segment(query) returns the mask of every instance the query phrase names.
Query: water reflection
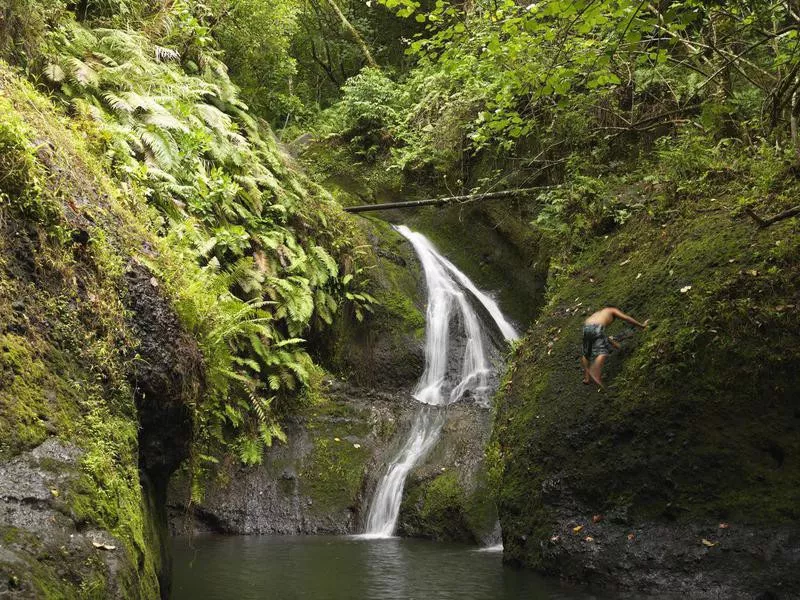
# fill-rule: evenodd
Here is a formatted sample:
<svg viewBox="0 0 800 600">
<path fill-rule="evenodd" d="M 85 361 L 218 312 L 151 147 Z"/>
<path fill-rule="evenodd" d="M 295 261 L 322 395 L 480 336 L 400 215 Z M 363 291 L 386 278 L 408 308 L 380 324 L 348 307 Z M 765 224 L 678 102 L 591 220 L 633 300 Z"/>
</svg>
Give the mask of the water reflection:
<svg viewBox="0 0 800 600">
<path fill-rule="evenodd" d="M 174 560 L 173 600 L 477 600 L 596 600 L 622 597 L 618 595 L 602 596 L 564 586 L 531 573 L 502 567 L 500 554 L 496 552 L 479 552 L 471 547 L 397 538 L 374 540 L 341 537 L 241 536 L 198 536 L 193 539 L 177 537 L 174 541 Z"/>
</svg>

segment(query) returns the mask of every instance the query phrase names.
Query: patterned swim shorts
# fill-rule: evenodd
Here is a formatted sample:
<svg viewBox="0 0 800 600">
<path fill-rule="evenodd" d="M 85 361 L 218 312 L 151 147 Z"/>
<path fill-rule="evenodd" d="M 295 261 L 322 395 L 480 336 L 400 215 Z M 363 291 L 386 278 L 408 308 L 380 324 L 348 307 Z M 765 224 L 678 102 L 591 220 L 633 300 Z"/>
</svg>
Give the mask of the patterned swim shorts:
<svg viewBox="0 0 800 600">
<path fill-rule="evenodd" d="M 609 355 L 611 352 L 611 344 L 606 334 L 602 325 L 592 324 L 585 324 L 583 327 L 583 344 L 582 353 L 589 361 L 600 355 Z"/>
</svg>

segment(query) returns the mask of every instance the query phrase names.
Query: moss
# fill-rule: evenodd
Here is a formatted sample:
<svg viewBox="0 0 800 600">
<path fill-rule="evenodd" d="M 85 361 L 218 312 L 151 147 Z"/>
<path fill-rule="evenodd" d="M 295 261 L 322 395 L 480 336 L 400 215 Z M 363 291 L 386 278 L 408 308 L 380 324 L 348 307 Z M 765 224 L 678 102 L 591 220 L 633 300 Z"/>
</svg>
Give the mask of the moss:
<svg viewBox="0 0 800 600">
<path fill-rule="evenodd" d="M 127 207 L 114 202 L 120 196 L 107 193 L 114 188 L 87 152 L 82 140 L 38 93 L 12 75 L 0 63 L 0 77 L 5 95 L 0 99 L 0 143 L 3 148 L 1 187 L 9 202 L 0 204 L 0 459 L 7 460 L 55 436 L 84 450 L 79 469 L 66 489 L 58 490 L 63 512 L 77 524 L 106 530 L 123 544 L 115 574 L 122 584 L 113 593 L 127 597 L 158 598 L 158 555 L 147 536 L 148 519 L 139 483 L 136 409 L 133 392 L 128 383 L 130 351 L 136 344 L 125 323 L 123 268 L 123 255 L 149 238 Z M 25 585 L 32 585 L 43 598 L 108 597 L 109 567 L 102 561 L 74 564 L 75 557 L 61 558 L 83 583 L 67 582 L 37 554 L 37 540 L 27 538 L 18 543 L 19 555 L 27 557 Z M 93 211 L 94 227 L 79 216 L 68 222 L 60 209 L 63 197 L 71 197 L 84 196 Z M 71 232 L 79 225 L 91 228 L 89 245 L 73 244 Z M 60 473 L 66 466 L 49 460 L 39 467 Z M 108 236 L 101 232 L 100 223 L 115 233 Z"/>
<path fill-rule="evenodd" d="M 718 519 L 759 525 L 794 522 L 800 515 L 800 464 L 790 458 L 800 453 L 796 430 L 800 409 L 796 394 L 800 381 L 797 340 L 800 319 L 794 307 L 800 280 L 797 225 L 789 221 L 759 232 L 743 219 L 732 220 L 726 210 L 696 213 L 682 203 L 668 220 L 638 219 L 616 233 L 593 241 L 552 283 L 549 301 L 536 324 L 516 350 L 497 403 L 494 439 L 498 446 L 500 474 L 499 504 L 508 558 L 543 567 L 537 544 L 523 541 L 546 539 L 556 518 L 556 498 L 567 493 L 587 511 L 607 513 L 618 510 L 637 520 L 695 521 Z M 580 383 L 580 328 L 585 315 L 605 305 L 617 305 L 639 319 L 651 318 L 656 326 L 625 341 L 623 350 L 608 361 L 605 373 L 610 389 L 606 395 Z"/>
<path fill-rule="evenodd" d="M 468 494 L 463 487 L 456 470 L 447 470 L 425 480 L 408 482 L 401 508 L 401 526 L 405 535 L 427 537 L 437 540 L 445 540 L 477 543 L 483 534 L 488 533 L 486 522 L 487 514 L 492 523 L 488 525 L 489 532 L 494 525 L 496 517 L 491 500 L 486 498 L 486 490 L 481 487 L 480 492 L 482 499 L 476 493 Z"/>
<path fill-rule="evenodd" d="M 360 323 L 343 311 L 335 318 L 333 335 L 319 353 L 320 357 L 332 371 L 342 374 L 359 385 L 387 388 L 406 387 L 418 378 L 422 370 L 421 348 L 425 333 L 424 294 L 421 284 L 422 273 L 412 248 L 389 224 L 379 220 L 368 218 L 358 220 L 372 251 L 372 261 L 369 266 L 370 292 L 378 301 L 373 311 Z"/>
<path fill-rule="evenodd" d="M 59 211 L 56 202 L 42 193 L 42 174 L 35 157 L 35 147 L 30 140 L 31 133 L 20 116 L 14 111 L 10 101 L 0 96 L 0 111 L 3 115 L 0 125 L 0 202 L 6 203 L 22 217 L 33 221 L 52 225 L 58 219 Z"/>
<path fill-rule="evenodd" d="M 300 493 L 312 499 L 311 512 L 320 515 L 356 506 L 371 455 L 370 449 L 361 444 L 370 432 L 370 426 L 366 415 L 345 402 L 337 401 L 326 401 L 314 408 L 307 426 L 313 440 L 313 451 L 304 461 L 299 475 Z"/>
</svg>

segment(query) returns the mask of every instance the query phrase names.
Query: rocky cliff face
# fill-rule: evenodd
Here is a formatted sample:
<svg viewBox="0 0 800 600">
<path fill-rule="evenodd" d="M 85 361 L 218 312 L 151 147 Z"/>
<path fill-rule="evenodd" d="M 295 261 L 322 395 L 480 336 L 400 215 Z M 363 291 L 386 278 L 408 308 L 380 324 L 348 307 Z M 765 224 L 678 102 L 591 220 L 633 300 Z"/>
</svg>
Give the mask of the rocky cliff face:
<svg viewBox="0 0 800 600">
<path fill-rule="evenodd" d="M 406 392 L 381 392 L 331 380 L 326 389 L 327 400 L 287 426 L 288 443 L 271 448 L 262 464 L 251 468 L 231 463 L 223 465 L 217 477 L 205 484 L 203 501 L 191 504 L 188 475 L 176 476 L 170 486 L 168 503 L 172 533 L 181 534 L 205 531 L 234 534 L 353 534 L 361 532 L 369 503 L 383 467 L 404 441 L 419 404 Z M 496 513 L 487 488 L 483 449 L 490 432 L 490 410 L 472 405 L 457 404 L 450 407 L 440 442 L 422 465 L 413 471 L 408 481 L 398 529 L 401 535 L 478 543 L 497 541 Z"/>
<path fill-rule="evenodd" d="M 798 594 L 800 439 L 800 369 L 798 305 L 800 244 L 796 223 L 784 222 L 763 230 L 720 206 L 701 214 L 683 205 L 664 221 L 639 220 L 590 243 L 567 274 L 552 283 L 549 302 L 516 351 L 498 400 L 493 447 L 506 561 L 577 581 L 663 592 L 670 589 L 695 598 L 793 598 Z M 579 359 L 582 319 L 604 304 L 615 304 L 639 319 L 651 318 L 655 326 L 624 341 L 622 350 L 607 362 L 608 391 L 582 385 Z"/>
<path fill-rule="evenodd" d="M 215 478 L 205 483 L 202 502 L 189 504 L 190 490 L 187 475 L 176 477 L 169 492 L 169 507 L 173 532 L 210 531 L 239 534 L 357 534 L 369 495 L 369 488 L 380 460 L 386 458 L 386 452 L 394 434 L 408 425 L 413 400 L 407 395 L 355 388 L 341 382 L 331 381 L 326 388 L 327 399 L 287 425 L 287 443 L 270 448 L 262 465 L 247 467 L 231 461 L 223 465 Z"/>
<path fill-rule="evenodd" d="M 202 363 L 195 344 L 183 331 L 169 301 L 162 295 L 160 282 L 133 257 L 137 253 L 153 254 L 153 240 L 138 226 L 131 212 L 114 201 L 120 192 L 95 166 L 81 139 L 42 97 L 0 65 L 1 110 L 0 131 L 0 409 L 0 536 L 0 596 L 15 598 L 153 598 L 168 595 L 169 568 L 163 494 L 169 474 L 187 455 L 192 426 L 187 407 L 202 391 Z"/>
</svg>

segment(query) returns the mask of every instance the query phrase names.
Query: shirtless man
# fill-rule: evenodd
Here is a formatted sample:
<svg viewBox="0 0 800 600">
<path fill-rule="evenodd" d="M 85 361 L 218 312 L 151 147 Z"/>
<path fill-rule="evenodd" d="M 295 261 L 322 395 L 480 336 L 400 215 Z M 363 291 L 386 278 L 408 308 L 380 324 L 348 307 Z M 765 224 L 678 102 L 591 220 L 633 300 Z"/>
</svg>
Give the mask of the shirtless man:
<svg viewBox="0 0 800 600">
<path fill-rule="evenodd" d="M 605 328 L 618 318 L 643 329 L 648 325 L 649 319 L 641 323 L 614 307 L 605 307 L 589 316 L 586 320 L 583 327 L 583 349 L 581 361 L 584 371 L 583 383 L 588 384 L 592 381 L 604 389 L 602 381 L 602 368 L 605 361 L 610 352 L 610 345 L 619 349 L 619 345 L 606 335 Z"/>
</svg>

